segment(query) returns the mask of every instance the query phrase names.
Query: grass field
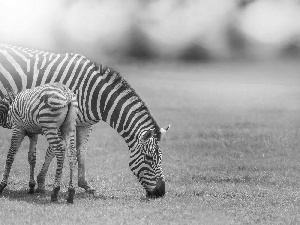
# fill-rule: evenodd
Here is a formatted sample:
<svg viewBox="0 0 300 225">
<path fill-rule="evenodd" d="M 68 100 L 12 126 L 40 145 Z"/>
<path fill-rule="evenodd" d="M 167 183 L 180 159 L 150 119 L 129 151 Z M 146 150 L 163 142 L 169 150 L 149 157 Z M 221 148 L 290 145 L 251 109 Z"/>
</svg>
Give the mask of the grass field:
<svg viewBox="0 0 300 225">
<path fill-rule="evenodd" d="M 116 65 L 122 74 L 136 90 L 147 104 L 160 126 L 171 124 L 171 128 L 160 144 L 163 152 L 163 168 L 166 179 L 166 197 L 155 200 L 146 200 L 144 191 L 128 167 L 129 155 L 125 142 L 114 130 L 104 123 L 97 124 L 94 128 L 90 139 L 87 160 L 89 181 L 99 192 L 96 197 L 87 195 L 80 189 L 76 189 L 75 205 L 67 205 L 65 200 L 67 188 L 68 169 L 64 172 L 63 186 L 58 204 L 50 204 L 51 185 L 53 181 L 55 162 L 51 166 L 51 170 L 47 178 L 47 195 L 27 195 L 29 171 L 27 160 L 28 139 L 24 142 L 16 158 L 11 174 L 8 186 L 0 199 L 0 212 L 1 224 L 167 224 L 300 224 L 300 64 L 296 62 L 243 63 L 174 64 L 133 65 Z M 7 130 L 1 129 L 0 154 L 1 173 L 2 173 L 9 144 L 10 134 Z M 41 167 L 45 152 L 46 140 L 41 138 L 39 144 L 37 172 Z"/>
</svg>

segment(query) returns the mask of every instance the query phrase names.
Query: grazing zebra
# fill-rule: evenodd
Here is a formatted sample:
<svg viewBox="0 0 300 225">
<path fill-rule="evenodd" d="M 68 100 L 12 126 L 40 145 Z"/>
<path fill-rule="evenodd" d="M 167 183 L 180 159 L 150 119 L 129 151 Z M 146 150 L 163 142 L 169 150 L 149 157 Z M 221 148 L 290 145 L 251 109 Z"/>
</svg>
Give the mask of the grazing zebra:
<svg viewBox="0 0 300 225">
<path fill-rule="evenodd" d="M 85 173 L 85 155 L 87 147 L 88 138 L 91 131 L 91 126 L 101 120 L 106 122 L 120 134 L 128 145 L 130 154 L 130 160 L 129 165 L 132 171 L 146 191 L 147 197 L 160 197 L 165 195 L 165 183 L 161 165 L 162 154 L 158 144 L 163 134 L 168 130 L 169 126 L 165 129 L 159 127 L 145 104 L 131 86 L 122 78 L 120 74 L 111 68 L 96 64 L 80 54 L 56 54 L 24 48 L 6 45 L 0 45 L 0 95 L 5 95 L 7 87 L 16 92 L 53 82 L 58 82 L 64 84 L 77 95 L 79 110 L 76 129 L 76 143 L 78 166 L 78 186 L 83 188 L 89 193 L 94 193 L 95 189 L 88 184 Z M 47 164 L 37 178 L 38 186 L 38 190 L 44 190 L 45 177 L 49 165 Z M 54 154 L 46 154 L 51 158 Z M 50 163 L 51 160 L 46 160 L 46 163 Z"/>
<path fill-rule="evenodd" d="M 12 132 L 11 145 L 7 157 L 3 178 L 0 184 L 0 194 L 7 185 L 7 181 L 15 155 L 19 148 L 25 136 L 28 136 L 30 140 L 30 146 L 28 155 L 28 159 L 30 166 L 30 181 L 29 183 L 30 189 L 29 193 L 33 193 L 35 185 L 34 174 L 34 170 L 36 162 L 36 146 L 39 133 L 45 135 L 49 144 L 49 153 L 51 150 L 57 159 L 57 166 L 53 192 L 51 196 L 51 201 L 57 201 L 57 196 L 59 191 L 65 153 L 65 149 L 68 148 L 68 153 L 70 168 L 69 195 L 67 201 L 72 204 L 75 191 L 73 184 L 73 169 L 76 162 L 75 136 L 78 105 L 76 97 L 71 90 L 67 89 L 64 85 L 57 83 L 53 83 L 26 90 L 21 92 L 14 97 L 12 93 L 8 93 L 9 98 L 0 99 L 0 125 L 4 127 L 13 129 Z M 50 160 L 47 155 L 45 161 Z M 65 146 L 62 141 L 65 140 Z M 43 165 L 47 165 L 46 161 Z"/>
</svg>

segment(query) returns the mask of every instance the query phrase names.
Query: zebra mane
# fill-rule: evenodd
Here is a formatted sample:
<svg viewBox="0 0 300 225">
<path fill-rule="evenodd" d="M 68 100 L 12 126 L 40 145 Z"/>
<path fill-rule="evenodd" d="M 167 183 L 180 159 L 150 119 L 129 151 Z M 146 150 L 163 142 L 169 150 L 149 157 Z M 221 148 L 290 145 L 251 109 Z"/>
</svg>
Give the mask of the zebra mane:
<svg viewBox="0 0 300 225">
<path fill-rule="evenodd" d="M 102 74 L 107 74 L 107 79 L 112 80 L 117 86 L 118 84 L 118 90 L 121 92 L 126 92 L 128 97 L 128 98 L 135 97 L 133 98 L 132 98 L 132 102 L 137 100 L 139 107 L 135 109 L 134 113 L 146 113 L 151 117 L 152 123 L 154 130 L 154 134 L 157 139 L 160 140 L 161 136 L 160 128 L 155 120 L 151 114 L 149 109 L 146 104 L 140 97 L 128 82 L 122 77 L 118 71 L 110 67 L 105 66 L 103 68 L 101 64 L 100 70 Z"/>
</svg>

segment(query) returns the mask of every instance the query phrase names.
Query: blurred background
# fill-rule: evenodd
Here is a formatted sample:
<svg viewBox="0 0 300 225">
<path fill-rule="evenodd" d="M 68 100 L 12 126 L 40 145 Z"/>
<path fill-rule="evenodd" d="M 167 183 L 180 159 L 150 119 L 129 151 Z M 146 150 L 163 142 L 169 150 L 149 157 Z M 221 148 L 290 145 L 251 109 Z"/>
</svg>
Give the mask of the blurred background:
<svg viewBox="0 0 300 225">
<path fill-rule="evenodd" d="M 91 0 L 87 1 L 79 0 L 0 0 L 0 42 L 5 43 L 60 53 L 68 52 L 81 53 L 101 63 L 120 62 L 131 60 L 197 61 L 202 62 L 213 60 L 262 59 L 268 59 L 276 57 L 300 57 L 300 0 L 154 0 Z"/>
<path fill-rule="evenodd" d="M 86 203 L 91 203 L 98 212 L 90 211 L 88 215 L 68 216 L 50 213 L 46 221 L 72 218 L 71 222 L 94 223 L 101 218 L 113 218 L 114 222 L 140 221 L 179 223 L 200 223 L 197 215 L 210 221 L 216 222 L 222 213 L 239 219 L 237 224 L 299 224 L 300 198 L 300 62 L 300 0 L 0 0 L 0 43 L 4 43 L 58 53 L 80 53 L 97 62 L 116 68 L 148 105 L 153 116 L 162 128 L 171 123 L 171 128 L 162 143 L 163 165 L 167 186 L 167 198 L 162 201 L 133 204 L 144 192 L 128 168 L 127 148 L 122 138 L 104 122 L 94 126 L 89 140 L 87 156 L 87 171 L 91 184 L 107 198 L 106 202 L 99 201 L 99 205 L 89 197 L 78 197 L 78 202 L 82 201 L 85 208 L 69 212 L 86 212 Z M 27 150 L 17 155 L 11 175 L 10 191 L 5 196 L 17 204 L 16 208 L 7 201 L 3 203 L 4 214 L 14 222 L 19 218 L 33 224 L 45 210 L 39 196 L 21 197 L 28 181 L 24 171 L 28 171 Z M 0 164 L 4 166 L 11 131 L 0 129 Z M 56 165 L 52 163 L 46 188 L 51 189 Z M 37 152 L 37 168 L 41 168 L 44 158 L 44 152 Z M 45 138 L 39 138 L 38 149 L 44 149 L 47 144 Z M 68 186 L 68 175 L 63 180 L 65 192 Z M 28 150 L 28 140 L 20 148 Z M 30 210 L 20 210 L 20 202 L 25 208 Z M 192 218 L 186 222 L 183 218 Z M 220 219 L 220 224 L 227 223 Z"/>
</svg>

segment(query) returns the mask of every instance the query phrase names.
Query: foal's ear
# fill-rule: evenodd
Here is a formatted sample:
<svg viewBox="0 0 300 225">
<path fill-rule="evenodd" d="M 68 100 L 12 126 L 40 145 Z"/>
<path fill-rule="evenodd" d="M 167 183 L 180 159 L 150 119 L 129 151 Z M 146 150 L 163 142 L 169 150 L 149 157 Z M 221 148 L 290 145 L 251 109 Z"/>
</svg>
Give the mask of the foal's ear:
<svg viewBox="0 0 300 225">
<path fill-rule="evenodd" d="M 141 137 L 141 138 L 143 141 L 147 141 L 149 139 L 154 136 L 154 130 L 153 129 L 149 129 L 151 130 L 144 131 Z"/>
<path fill-rule="evenodd" d="M 2 106 L 5 101 L 5 98 L 2 98 L 0 95 L 0 108 Z"/>
<path fill-rule="evenodd" d="M 7 88 L 6 87 L 7 95 L 8 99 L 11 104 L 14 100 L 16 95 L 12 90 L 11 90 Z"/>
</svg>

